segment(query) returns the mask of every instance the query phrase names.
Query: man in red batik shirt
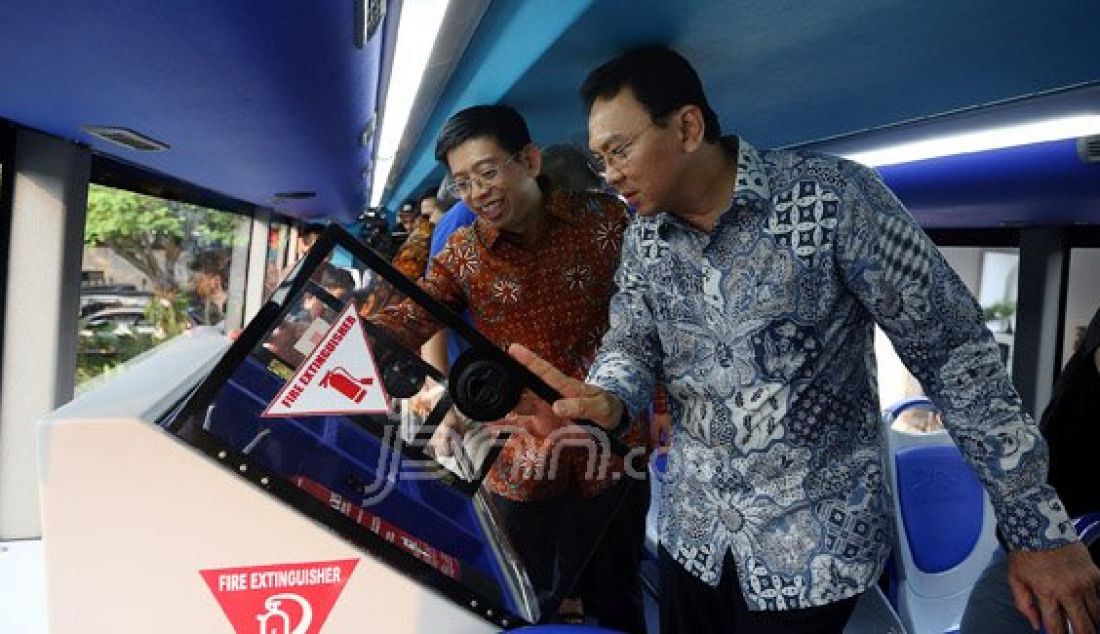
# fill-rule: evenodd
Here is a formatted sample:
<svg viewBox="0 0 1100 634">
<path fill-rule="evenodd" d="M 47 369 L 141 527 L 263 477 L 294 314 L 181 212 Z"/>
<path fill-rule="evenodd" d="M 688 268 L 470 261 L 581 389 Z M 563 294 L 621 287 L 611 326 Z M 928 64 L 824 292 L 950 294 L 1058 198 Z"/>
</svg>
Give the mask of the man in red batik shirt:
<svg viewBox="0 0 1100 634">
<path fill-rule="evenodd" d="M 476 222 L 455 232 L 419 284 L 424 290 L 457 312 L 468 308 L 473 326 L 502 348 L 520 342 L 577 379 L 584 378 L 608 324 L 607 315 L 627 214 L 621 202 L 605 194 L 564 191 L 540 176 L 541 156 L 518 112 L 505 106 L 476 106 L 457 113 L 444 126 L 437 141 L 436 158 L 449 166 L 451 191 L 476 213 Z M 579 565 L 570 545 L 558 543 L 561 535 L 575 532 L 566 523 L 597 515 L 605 518 L 611 499 L 621 492 L 621 459 L 612 458 L 610 471 L 587 475 L 588 452 L 566 449 L 558 469 L 545 469 L 557 438 L 534 431 L 510 438 L 486 480 L 508 532 L 547 611 L 556 612 L 570 581 L 560 570 Z M 623 505 L 589 570 L 607 570 L 614 578 L 592 579 L 585 596 L 585 611 L 599 615 L 601 624 L 629 631 L 644 631 L 637 571 L 644 533 L 645 487 L 632 487 L 631 498 L 642 497 L 640 503 Z M 370 318 L 410 349 L 416 349 L 441 327 L 425 309 L 408 300 Z M 625 440 L 632 445 L 644 445 L 644 426 L 636 422 Z"/>
</svg>

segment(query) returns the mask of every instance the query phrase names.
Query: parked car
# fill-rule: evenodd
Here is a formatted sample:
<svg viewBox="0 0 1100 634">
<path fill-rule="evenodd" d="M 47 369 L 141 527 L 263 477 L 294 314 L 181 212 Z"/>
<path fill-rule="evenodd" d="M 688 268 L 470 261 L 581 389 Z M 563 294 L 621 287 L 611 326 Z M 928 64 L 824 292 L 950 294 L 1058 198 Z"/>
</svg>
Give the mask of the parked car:
<svg viewBox="0 0 1100 634">
<path fill-rule="evenodd" d="M 159 343 L 165 336 L 146 315 L 145 308 L 130 306 L 106 308 L 98 311 L 80 320 L 79 336 L 80 340 L 80 349 L 83 354 L 110 357 L 120 356 L 127 358 L 150 348 Z M 180 316 L 187 321 L 184 328 L 189 328 L 195 325 L 194 320 L 185 315 Z"/>
<path fill-rule="evenodd" d="M 80 318 L 88 317 L 105 309 L 112 308 L 136 308 L 142 311 L 152 298 L 152 292 L 110 287 L 102 287 L 93 289 L 82 289 L 80 300 Z"/>
<path fill-rule="evenodd" d="M 144 308 L 136 307 L 113 307 L 99 310 L 82 320 L 81 331 L 102 331 L 107 330 L 119 336 L 130 335 L 130 336 L 145 335 L 152 336 L 155 330 L 155 326 L 147 320 Z"/>
</svg>

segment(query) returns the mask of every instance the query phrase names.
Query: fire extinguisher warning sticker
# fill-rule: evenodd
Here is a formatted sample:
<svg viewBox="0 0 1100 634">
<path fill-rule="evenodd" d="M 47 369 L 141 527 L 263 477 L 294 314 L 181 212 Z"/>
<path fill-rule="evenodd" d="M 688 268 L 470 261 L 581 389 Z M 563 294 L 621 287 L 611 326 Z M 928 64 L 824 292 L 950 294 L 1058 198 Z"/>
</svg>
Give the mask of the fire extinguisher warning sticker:
<svg viewBox="0 0 1100 634">
<path fill-rule="evenodd" d="M 263 413 L 263 417 L 281 417 L 311 415 L 383 413 L 388 412 L 390 400 L 380 378 L 376 363 L 359 320 L 354 303 L 349 302 L 291 379 L 274 398 Z"/>
<path fill-rule="evenodd" d="M 200 570 L 200 573 L 229 620 L 237 634 L 254 634 L 258 631 L 264 634 L 319 634 L 323 626 L 358 561 L 350 560 Z"/>
</svg>

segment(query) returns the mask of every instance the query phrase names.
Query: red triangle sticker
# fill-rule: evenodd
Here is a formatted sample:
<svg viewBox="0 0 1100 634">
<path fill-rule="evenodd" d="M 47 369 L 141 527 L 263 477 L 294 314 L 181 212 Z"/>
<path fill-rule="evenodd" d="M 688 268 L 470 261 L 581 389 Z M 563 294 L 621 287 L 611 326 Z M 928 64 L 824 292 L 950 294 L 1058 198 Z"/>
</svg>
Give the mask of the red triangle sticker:
<svg viewBox="0 0 1100 634">
<path fill-rule="evenodd" d="M 312 415 L 377 413 L 386 413 L 389 409 L 390 398 L 386 392 L 353 302 L 349 302 L 292 377 L 263 411 L 262 417 L 282 417 Z"/>
<path fill-rule="evenodd" d="M 319 634 L 336 601 L 359 560 L 345 560 L 202 570 L 201 575 L 220 605 L 237 634 Z"/>
</svg>

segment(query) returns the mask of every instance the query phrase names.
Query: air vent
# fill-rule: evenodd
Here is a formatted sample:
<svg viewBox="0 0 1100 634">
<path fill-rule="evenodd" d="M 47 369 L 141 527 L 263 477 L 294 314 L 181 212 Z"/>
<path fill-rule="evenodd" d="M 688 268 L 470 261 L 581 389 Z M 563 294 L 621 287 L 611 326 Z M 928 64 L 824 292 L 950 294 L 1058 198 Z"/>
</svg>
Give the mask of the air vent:
<svg viewBox="0 0 1100 634">
<path fill-rule="evenodd" d="M 169 145 L 126 128 L 109 126 L 82 126 L 84 131 L 98 138 L 116 145 L 139 151 L 161 151 L 169 149 Z"/>
<path fill-rule="evenodd" d="M 1082 161 L 1089 163 L 1100 163 L 1100 135 L 1093 135 L 1086 137 L 1082 137 L 1077 140 L 1077 148 L 1078 154 Z"/>
<path fill-rule="evenodd" d="M 386 0 L 356 0 L 355 5 L 355 18 L 357 27 L 355 31 L 355 47 L 362 48 L 375 35 L 386 14 Z"/>
<path fill-rule="evenodd" d="M 310 191 L 290 191 L 288 192 L 281 192 L 273 195 L 273 199 L 281 201 L 290 200 L 302 200 L 316 198 L 316 192 Z"/>
</svg>

